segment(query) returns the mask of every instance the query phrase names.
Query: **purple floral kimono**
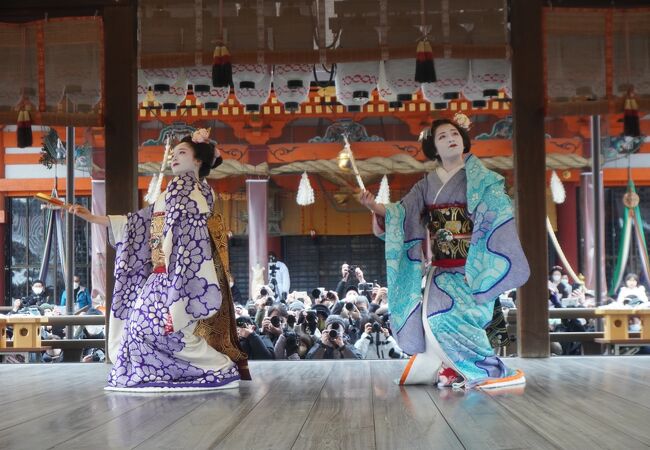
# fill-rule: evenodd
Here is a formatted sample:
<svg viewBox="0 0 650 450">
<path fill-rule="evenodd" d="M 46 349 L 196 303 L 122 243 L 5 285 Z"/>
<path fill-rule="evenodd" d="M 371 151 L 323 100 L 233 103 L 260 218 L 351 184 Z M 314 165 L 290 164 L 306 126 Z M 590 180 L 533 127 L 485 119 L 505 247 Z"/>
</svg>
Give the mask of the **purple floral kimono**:
<svg viewBox="0 0 650 450">
<path fill-rule="evenodd" d="M 107 390 L 152 391 L 217 389 L 237 386 L 240 378 L 237 367 L 230 358 L 211 347 L 205 339 L 193 334 L 198 320 L 209 318 L 220 309 L 222 298 L 214 266 L 207 221 L 211 214 L 213 203 L 213 194 L 209 184 L 198 181 L 191 173 L 174 177 L 154 205 L 124 216 L 109 216 L 111 240 L 116 247 L 115 286 L 110 318 L 108 355 L 115 364 L 109 374 Z"/>
</svg>

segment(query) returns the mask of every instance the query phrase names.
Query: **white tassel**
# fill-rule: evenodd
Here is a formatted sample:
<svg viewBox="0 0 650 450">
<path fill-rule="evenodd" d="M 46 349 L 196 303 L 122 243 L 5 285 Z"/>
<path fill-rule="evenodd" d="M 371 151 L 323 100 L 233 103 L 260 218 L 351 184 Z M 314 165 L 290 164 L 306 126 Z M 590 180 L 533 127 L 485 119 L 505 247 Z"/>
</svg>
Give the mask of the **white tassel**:
<svg viewBox="0 0 650 450">
<path fill-rule="evenodd" d="M 157 174 L 154 174 L 151 179 L 146 196 L 145 195 L 144 200 L 151 204 L 155 203 L 155 201 L 154 197 L 157 197 L 157 194 L 155 194 L 155 189 L 158 184 L 158 179 L 161 177 Z"/>
<path fill-rule="evenodd" d="M 169 136 L 166 141 L 164 154 L 162 160 L 159 174 L 153 176 L 151 181 L 149 187 L 147 194 L 144 199 L 150 204 L 154 204 L 158 198 L 160 194 L 165 170 L 167 166 L 170 155 L 171 149 L 171 139 Z"/>
<path fill-rule="evenodd" d="M 306 171 L 302 175 L 297 194 L 297 203 L 302 206 L 313 204 L 315 201 L 315 197 L 313 188 L 312 188 Z"/>
<path fill-rule="evenodd" d="M 376 198 L 376 202 L 380 204 L 386 204 L 390 203 L 390 192 L 389 187 L 388 180 L 386 175 L 384 175 L 381 181 L 378 193 Z"/>
<path fill-rule="evenodd" d="M 564 202 L 566 199 L 566 192 L 562 182 L 559 177 L 555 170 L 553 170 L 551 176 L 550 183 L 550 187 L 552 195 L 553 201 L 557 204 L 565 203 Z"/>
</svg>

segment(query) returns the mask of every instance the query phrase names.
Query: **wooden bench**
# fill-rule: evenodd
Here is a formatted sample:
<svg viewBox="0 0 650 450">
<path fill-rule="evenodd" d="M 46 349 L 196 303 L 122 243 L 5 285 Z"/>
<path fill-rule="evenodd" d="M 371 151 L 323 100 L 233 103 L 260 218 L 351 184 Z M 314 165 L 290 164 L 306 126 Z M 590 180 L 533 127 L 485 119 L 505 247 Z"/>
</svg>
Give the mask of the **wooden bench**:
<svg viewBox="0 0 650 450">
<path fill-rule="evenodd" d="M 4 317 L 0 317 L 0 350 L 6 348 L 7 344 L 6 322 L 6 318 Z"/>
<path fill-rule="evenodd" d="M 623 308 L 619 309 L 609 308 L 597 308 L 595 312 L 598 315 L 604 317 L 604 337 L 595 339 L 595 342 L 606 345 L 613 350 L 614 355 L 620 355 L 620 347 L 626 347 L 650 345 L 650 308 Z M 639 317 L 641 321 L 641 331 L 639 339 L 630 337 L 629 326 L 629 319 L 632 317 Z"/>
</svg>

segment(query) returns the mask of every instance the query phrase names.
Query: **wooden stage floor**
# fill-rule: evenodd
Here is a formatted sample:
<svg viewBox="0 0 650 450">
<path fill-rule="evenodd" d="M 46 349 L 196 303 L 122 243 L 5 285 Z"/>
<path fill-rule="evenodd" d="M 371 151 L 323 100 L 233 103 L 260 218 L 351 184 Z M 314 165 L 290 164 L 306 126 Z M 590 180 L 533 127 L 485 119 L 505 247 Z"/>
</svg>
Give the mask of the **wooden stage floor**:
<svg viewBox="0 0 650 450">
<path fill-rule="evenodd" d="M 478 391 L 463 392 L 420 386 L 401 389 L 393 383 L 405 361 L 257 362 L 250 364 L 255 381 L 242 383 L 240 389 L 203 393 L 169 394 L 145 394 L 109 393 L 102 390 L 108 366 L 99 364 L 0 365 L 0 449 L 78 448 L 251 449 L 442 449 L 461 448 L 484 449 L 562 448 L 571 449 L 634 449 L 650 447 L 650 356 L 624 357 L 559 357 L 545 360 L 509 359 L 508 365 L 525 369 L 528 382 L 524 393 L 489 394 Z"/>
</svg>

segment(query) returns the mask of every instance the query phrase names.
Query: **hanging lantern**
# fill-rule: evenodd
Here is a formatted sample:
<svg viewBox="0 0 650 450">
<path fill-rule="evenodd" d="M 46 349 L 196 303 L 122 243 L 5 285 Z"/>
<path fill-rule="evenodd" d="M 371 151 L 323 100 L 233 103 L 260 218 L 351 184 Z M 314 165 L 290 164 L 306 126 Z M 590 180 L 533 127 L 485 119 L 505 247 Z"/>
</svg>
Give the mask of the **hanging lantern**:
<svg viewBox="0 0 650 450">
<path fill-rule="evenodd" d="M 380 99 L 388 103 L 389 108 L 399 108 L 403 106 L 403 103 L 397 99 L 397 95 L 394 91 L 389 88 L 386 77 L 385 62 L 380 60 L 380 71 L 377 89 Z"/>
<path fill-rule="evenodd" d="M 510 63 L 504 59 L 475 59 L 471 61 L 471 81 L 481 88 L 483 97 L 497 97 L 500 91 L 507 83 L 508 74 Z"/>
<path fill-rule="evenodd" d="M 413 59 L 400 59 L 398 60 L 392 60 L 382 61 L 380 69 L 380 79 L 378 85 L 378 91 L 382 97 L 382 90 L 386 93 L 390 92 L 395 98 L 395 102 L 411 101 L 413 96 L 421 86 L 415 79 L 412 72 L 412 67 L 414 63 Z M 382 89 L 379 88 L 380 84 Z"/>
<path fill-rule="evenodd" d="M 295 112 L 299 110 L 299 105 L 307 101 L 309 97 L 310 85 L 313 75 L 313 66 L 306 64 L 290 64 L 286 65 L 275 65 L 273 72 L 273 86 L 276 97 L 284 106 L 286 111 Z"/>
<path fill-rule="evenodd" d="M 184 72 L 182 68 L 168 68 L 166 69 L 144 69 L 143 72 L 149 84 L 153 86 L 153 92 L 158 102 L 162 104 L 163 108 L 169 110 L 175 110 L 177 105 L 184 99 L 184 89 L 180 88 L 179 83 L 181 80 L 183 88 L 185 88 Z M 179 99 L 180 93 L 183 93 L 183 97 Z M 176 86 L 172 92 L 172 86 Z"/>
<path fill-rule="evenodd" d="M 175 111 L 183 100 L 185 100 L 187 93 L 187 84 L 184 78 L 177 81 L 174 85 L 170 86 L 169 91 L 156 96 L 159 102 L 161 103 L 163 110 L 171 111 Z"/>
<path fill-rule="evenodd" d="M 266 65 L 248 64 L 237 64 L 233 66 L 233 78 L 235 95 L 238 101 L 245 106 L 247 112 L 256 112 L 260 110 L 260 106 L 268 100 L 270 93 L 272 80 L 270 66 Z"/>
<path fill-rule="evenodd" d="M 218 110 L 219 106 L 227 100 L 230 93 L 230 85 L 219 87 L 212 87 L 212 68 L 208 66 L 199 66 L 195 67 L 189 67 L 185 69 L 188 82 L 192 84 L 194 88 L 194 96 L 203 106 L 203 108 L 210 111 L 214 111 Z"/>
<path fill-rule="evenodd" d="M 94 107 L 98 104 L 101 98 L 101 92 L 99 84 L 99 80 L 94 84 L 90 84 L 86 81 L 80 85 L 72 86 L 66 86 L 66 94 L 67 98 L 72 104 L 76 112 L 87 112 L 92 111 Z"/>
<path fill-rule="evenodd" d="M 373 90 L 377 87 L 379 76 L 379 61 L 369 61 L 367 62 L 339 63 L 337 67 L 335 81 L 336 93 L 337 101 L 347 107 L 348 112 L 359 112 L 362 106 L 370 100 Z"/>
<path fill-rule="evenodd" d="M 433 105 L 434 109 L 438 110 L 442 110 L 447 109 L 448 103 L 446 99 L 442 90 L 439 82 L 435 82 L 433 83 L 423 83 L 421 86 L 422 93 L 425 100 L 426 100 Z"/>
<path fill-rule="evenodd" d="M 142 69 L 138 69 L 138 76 L 137 97 L 138 105 L 140 105 L 147 100 L 147 95 L 151 87 L 151 86 L 146 78 Z"/>
<path fill-rule="evenodd" d="M 437 81 L 432 83 L 423 83 L 421 88 L 424 98 L 432 104 L 435 109 L 440 110 L 447 109 L 449 101 L 458 99 L 463 89 L 467 84 L 469 72 L 469 61 L 465 59 L 436 59 Z"/>
</svg>

